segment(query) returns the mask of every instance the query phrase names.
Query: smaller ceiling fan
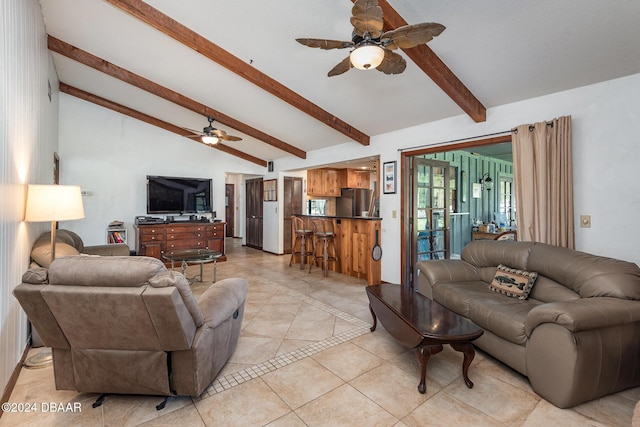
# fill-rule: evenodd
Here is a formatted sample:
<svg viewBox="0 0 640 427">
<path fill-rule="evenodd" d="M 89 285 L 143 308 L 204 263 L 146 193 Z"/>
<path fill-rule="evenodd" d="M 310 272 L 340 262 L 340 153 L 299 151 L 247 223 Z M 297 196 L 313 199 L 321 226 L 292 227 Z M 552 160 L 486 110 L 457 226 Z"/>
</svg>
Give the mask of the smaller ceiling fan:
<svg viewBox="0 0 640 427">
<path fill-rule="evenodd" d="M 356 0 L 352 9 L 352 16 L 350 21 L 354 28 L 351 41 L 342 41 L 321 39 L 303 38 L 295 39 L 300 43 L 306 46 L 325 50 L 334 49 L 353 48 L 350 55 L 328 72 L 329 77 L 341 74 L 355 67 L 359 69 L 366 70 L 374 68 L 386 74 L 400 74 L 406 69 L 406 61 L 398 54 L 391 51 L 399 48 L 406 49 L 428 42 L 443 32 L 446 27 L 437 23 L 423 23 L 403 26 L 383 33 L 383 12 L 377 0 Z"/>
<path fill-rule="evenodd" d="M 206 117 L 210 125 L 204 127 L 202 132 L 197 131 L 185 128 L 184 129 L 189 131 L 195 133 L 195 135 L 185 135 L 186 137 L 191 138 L 196 138 L 201 139 L 205 143 L 210 145 L 217 144 L 220 140 L 229 141 L 240 141 L 243 139 L 236 136 L 228 135 L 225 131 L 214 128 L 213 125 L 214 118 L 210 116 Z"/>
</svg>

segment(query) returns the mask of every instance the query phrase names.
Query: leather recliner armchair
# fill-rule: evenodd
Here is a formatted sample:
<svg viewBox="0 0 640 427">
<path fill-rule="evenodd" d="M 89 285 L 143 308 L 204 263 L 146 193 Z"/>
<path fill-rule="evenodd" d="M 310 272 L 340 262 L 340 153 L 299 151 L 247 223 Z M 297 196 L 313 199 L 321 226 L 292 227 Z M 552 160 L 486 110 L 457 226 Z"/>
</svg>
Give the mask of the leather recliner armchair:
<svg viewBox="0 0 640 427">
<path fill-rule="evenodd" d="M 130 254 L 130 250 L 128 245 L 123 243 L 89 246 L 85 246 L 83 241 L 77 233 L 64 229 L 60 229 L 56 231 L 55 242 L 56 258 L 61 258 L 67 256 L 83 254 L 91 255 L 110 256 L 125 256 Z M 31 258 L 38 266 L 48 268 L 51 263 L 51 232 L 46 232 L 39 237 L 34 244 L 31 253 Z"/>
<path fill-rule="evenodd" d="M 248 283 L 240 278 L 224 279 L 214 284 L 197 299 L 192 294 L 188 282 L 182 274 L 168 270 L 160 260 L 148 257 L 121 257 L 69 256 L 52 261 L 49 269 L 39 268 L 28 270 L 23 276 L 23 282 L 12 291 L 48 347 L 52 347 L 56 389 L 98 393 L 199 396 L 215 378 L 234 351 L 240 332 Z"/>
</svg>

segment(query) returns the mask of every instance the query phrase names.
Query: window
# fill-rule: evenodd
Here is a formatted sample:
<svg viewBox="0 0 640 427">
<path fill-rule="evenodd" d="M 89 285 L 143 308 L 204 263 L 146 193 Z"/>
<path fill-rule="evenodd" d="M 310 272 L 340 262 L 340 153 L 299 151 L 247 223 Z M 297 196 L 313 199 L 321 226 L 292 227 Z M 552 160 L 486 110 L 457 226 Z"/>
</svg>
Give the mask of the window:
<svg viewBox="0 0 640 427">
<path fill-rule="evenodd" d="M 277 182 L 276 178 L 271 180 L 267 180 L 263 181 L 263 201 L 277 201 Z"/>
<path fill-rule="evenodd" d="M 457 193 L 457 185 L 458 167 L 450 166 L 449 169 L 449 183 L 450 197 L 449 212 L 452 213 L 458 212 Z"/>
<path fill-rule="evenodd" d="M 515 198 L 513 184 L 513 176 L 507 175 L 500 175 L 499 180 L 499 212 L 504 215 L 507 227 L 515 227 L 516 223 L 516 213 Z"/>
</svg>

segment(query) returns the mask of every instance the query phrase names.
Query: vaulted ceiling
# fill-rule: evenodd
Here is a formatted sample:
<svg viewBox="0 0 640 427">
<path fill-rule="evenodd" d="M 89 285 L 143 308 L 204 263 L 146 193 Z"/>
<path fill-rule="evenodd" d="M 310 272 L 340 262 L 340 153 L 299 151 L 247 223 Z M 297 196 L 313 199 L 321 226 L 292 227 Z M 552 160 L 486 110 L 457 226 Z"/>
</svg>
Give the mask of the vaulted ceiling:
<svg viewBox="0 0 640 427">
<path fill-rule="evenodd" d="M 216 127 L 244 139 L 239 142 L 222 142 L 214 147 L 257 164 L 287 156 L 305 158 L 308 151 L 345 143 L 368 145 L 371 136 L 461 114 L 476 122 L 485 121 L 487 108 L 633 74 L 640 72 L 640 2 L 632 0 L 610 2 L 599 0 L 539 0 L 535 1 L 471 0 L 378 0 L 384 12 L 385 30 L 422 22 L 439 22 L 447 29 L 427 44 L 399 52 L 408 62 L 406 72 L 396 75 L 353 69 L 339 76 L 327 77 L 327 72 L 348 55 L 348 49 L 325 51 L 301 46 L 294 39 L 304 37 L 351 40 L 352 27 L 349 21 L 352 4 L 349 0 L 279 0 L 275 3 L 258 0 L 147 0 L 40 0 L 62 92 L 129 115 L 182 136 L 190 134 L 184 128 L 200 130 L 208 124 L 206 116 L 214 116 Z M 185 137 L 184 144 L 199 143 Z"/>
</svg>

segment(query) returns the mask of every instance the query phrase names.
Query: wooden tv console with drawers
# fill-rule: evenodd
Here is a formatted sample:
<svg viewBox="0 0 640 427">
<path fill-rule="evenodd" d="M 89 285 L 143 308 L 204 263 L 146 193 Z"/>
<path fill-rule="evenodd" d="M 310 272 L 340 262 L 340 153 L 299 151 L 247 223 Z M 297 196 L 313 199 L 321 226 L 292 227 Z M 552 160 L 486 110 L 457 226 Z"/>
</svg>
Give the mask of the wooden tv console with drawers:
<svg viewBox="0 0 640 427">
<path fill-rule="evenodd" d="M 162 257 L 164 252 L 181 249 L 207 249 L 219 252 L 223 254 L 217 261 L 225 261 L 225 222 L 172 222 L 174 223 L 141 224 L 135 225 L 136 235 L 136 255 L 158 258 L 167 264 L 168 261 Z"/>
</svg>

